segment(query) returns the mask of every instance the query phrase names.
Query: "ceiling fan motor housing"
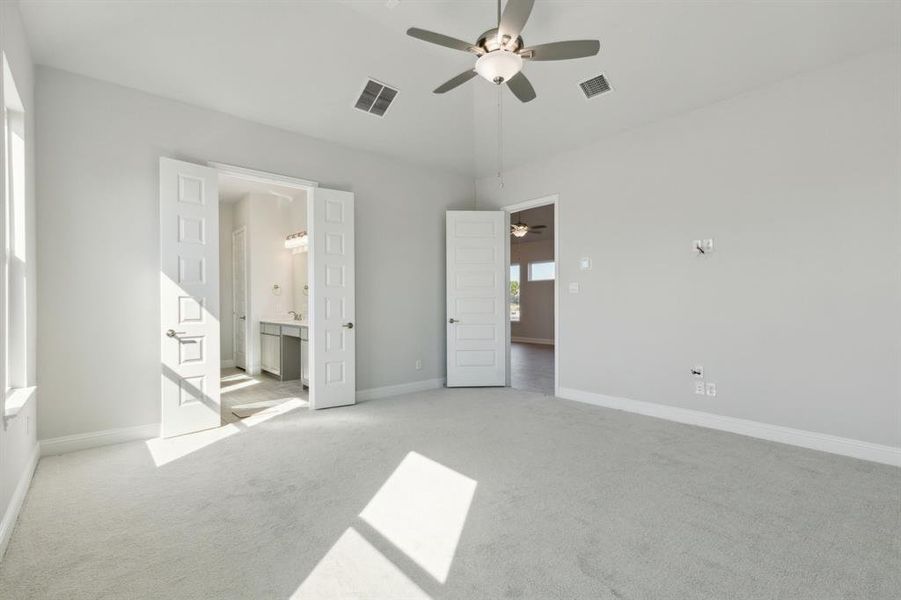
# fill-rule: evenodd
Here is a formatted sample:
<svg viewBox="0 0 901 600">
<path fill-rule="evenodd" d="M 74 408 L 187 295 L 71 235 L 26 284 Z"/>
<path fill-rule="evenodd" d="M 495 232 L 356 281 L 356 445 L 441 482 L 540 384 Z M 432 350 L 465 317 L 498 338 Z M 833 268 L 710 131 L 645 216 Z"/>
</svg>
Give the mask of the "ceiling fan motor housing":
<svg viewBox="0 0 901 600">
<path fill-rule="evenodd" d="M 498 38 L 499 29 L 493 28 L 482 34 L 475 45 L 486 53 L 502 49 L 508 50 L 515 53 L 524 48 L 523 38 L 519 35 L 514 41 L 508 36 L 503 36 L 503 40 Z"/>
<path fill-rule="evenodd" d="M 513 40 L 508 36 L 499 37 L 498 29 L 494 28 L 481 35 L 477 43 L 478 48 L 483 51 L 476 62 L 475 69 L 478 74 L 490 82 L 500 85 L 509 80 L 522 70 L 523 60 L 518 51 L 522 46 L 522 37 Z"/>
</svg>

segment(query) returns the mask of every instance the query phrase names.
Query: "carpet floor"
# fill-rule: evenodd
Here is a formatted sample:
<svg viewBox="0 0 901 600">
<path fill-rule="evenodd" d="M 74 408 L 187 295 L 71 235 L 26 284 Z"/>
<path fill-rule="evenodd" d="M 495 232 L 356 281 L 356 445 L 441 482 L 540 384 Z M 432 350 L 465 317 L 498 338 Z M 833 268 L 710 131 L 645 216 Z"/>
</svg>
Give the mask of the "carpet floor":
<svg viewBox="0 0 901 600">
<path fill-rule="evenodd" d="M 161 443 L 131 443 L 42 458 L 0 571 L 0 597 L 18 599 L 268 598 L 651 599 L 897 600 L 901 595 L 901 469 L 895 468 L 508 389 L 456 389 L 425 392 L 316 412 L 288 403 L 210 432 Z"/>
</svg>

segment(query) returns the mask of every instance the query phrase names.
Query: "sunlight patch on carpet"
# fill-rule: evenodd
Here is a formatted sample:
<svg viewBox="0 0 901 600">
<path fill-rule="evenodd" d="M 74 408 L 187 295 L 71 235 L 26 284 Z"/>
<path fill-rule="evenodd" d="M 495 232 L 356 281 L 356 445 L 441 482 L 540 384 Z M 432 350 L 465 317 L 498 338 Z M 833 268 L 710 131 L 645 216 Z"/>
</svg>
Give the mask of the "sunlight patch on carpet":
<svg viewBox="0 0 901 600">
<path fill-rule="evenodd" d="M 478 482 L 415 452 L 410 452 L 360 514 L 361 518 L 442 584 L 446 581 Z"/>
<path fill-rule="evenodd" d="M 353 528 L 349 527 L 290 598 L 297 600 L 320 600 L 354 598 L 430 600 L 430 596 L 419 587 L 393 563 Z"/>
<path fill-rule="evenodd" d="M 307 401 L 296 398 L 291 398 L 277 405 L 258 412 L 236 424 L 232 423 L 221 427 L 170 438 L 155 438 L 147 441 L 146 445 L 157 468 L 165 465 L 241 432 L 246 428 L 255 426 L 275 417 L 300 408 L 308 407 Z"/>
</svg>

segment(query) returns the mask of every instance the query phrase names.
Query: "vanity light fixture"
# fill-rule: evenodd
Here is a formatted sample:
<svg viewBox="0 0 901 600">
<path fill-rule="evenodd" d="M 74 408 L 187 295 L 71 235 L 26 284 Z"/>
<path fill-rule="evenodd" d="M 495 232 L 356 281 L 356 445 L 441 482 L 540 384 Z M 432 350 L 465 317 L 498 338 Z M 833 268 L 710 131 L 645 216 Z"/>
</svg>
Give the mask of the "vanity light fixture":
<svg viewBox="0 0 901 600">
<path fill-rule="evenodd" d="M 293 254 L 297 254 L 307 252 L 308 248 L 308 236 L 306 231 L 300 231 L 287 236 L 285 242 L 285 246 L 287 249 L 291 249 Z"/>
</svg>

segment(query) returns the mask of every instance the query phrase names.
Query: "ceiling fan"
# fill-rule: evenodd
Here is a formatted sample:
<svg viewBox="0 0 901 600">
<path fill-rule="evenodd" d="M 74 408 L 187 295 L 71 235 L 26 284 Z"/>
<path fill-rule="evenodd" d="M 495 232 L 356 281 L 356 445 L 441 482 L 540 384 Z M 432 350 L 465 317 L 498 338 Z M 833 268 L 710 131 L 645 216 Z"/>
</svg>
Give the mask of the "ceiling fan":
<svg viewBox="0 0 901 600">
<path fill-rule="evenodd" d="M 547 226 L 545 225 L 540 225 L 530 226 L 520 220 L 522 219 L 517 218 L 517 222 L 510 225 L 510 232 L 512 236 L 519 238 L 525 237 L 528 233 L 537 234 L 541 234 Z"/>
<path fill-rule="evenodd" d="M 474 67 L 454 77 L 434 90 L 435 94 L 443 94 L 461 85 L 478 75 L 498 85 L 506 83 L 511 92 L 522 102 L 529 102 L 537 96 L 534 88 L 522 71 L 524 61 L 547 61 L 564 60 L 594 56 L 599 52 L 600 45 L 598 40 L 580 40 L 548 43 L 530 47 L 525 46 L 521 33 L 531 13 L 534 0 L 508 0 L 501 14 L 501 0 L 498 0 L 498 26 L 482 34 L 474 44 L 441 34 L 417 28 L 408 29 L 407 34 L 417 39 L 477 55 Z"/>
</svg>

